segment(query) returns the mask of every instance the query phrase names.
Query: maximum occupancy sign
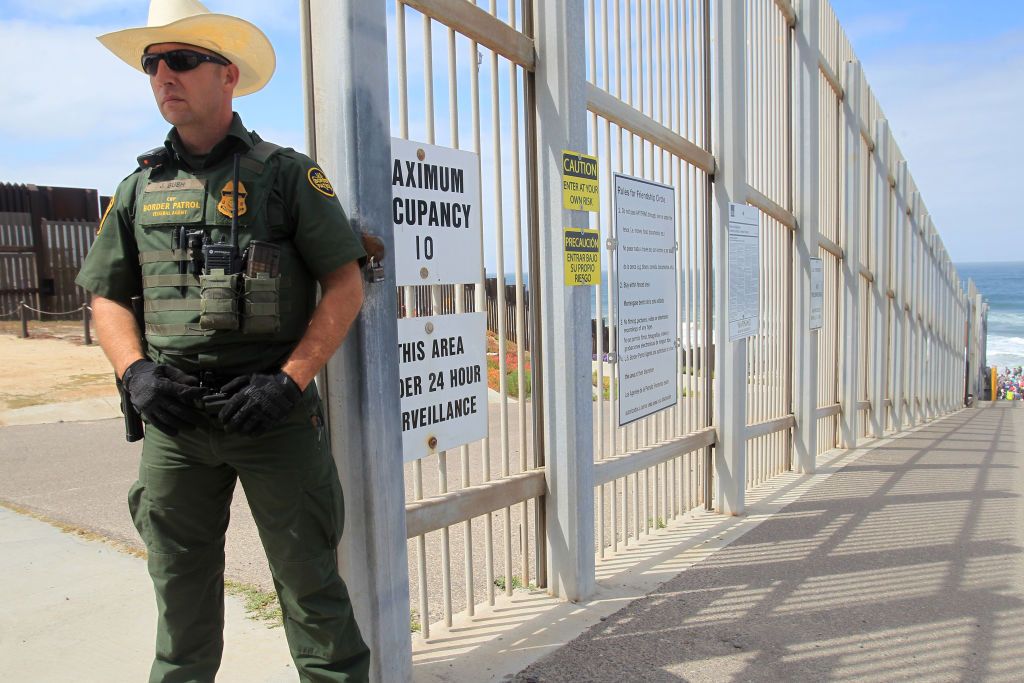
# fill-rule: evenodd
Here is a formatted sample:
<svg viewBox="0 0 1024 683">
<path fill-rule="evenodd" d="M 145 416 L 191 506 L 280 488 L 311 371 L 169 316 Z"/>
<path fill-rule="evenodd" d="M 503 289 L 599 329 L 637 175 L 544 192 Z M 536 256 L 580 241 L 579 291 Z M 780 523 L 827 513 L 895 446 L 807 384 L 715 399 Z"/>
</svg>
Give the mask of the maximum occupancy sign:
<svg viewBox="0 0 1024 683">
<path fill-rule="evenodd" d="M 404 285 L 454 284 L 478 282 L 482 279 L 482 234 L 479 154 L 401 139 L 392 138 L 392 216 L 394 225 L 396 284 Z"/>
</svg>

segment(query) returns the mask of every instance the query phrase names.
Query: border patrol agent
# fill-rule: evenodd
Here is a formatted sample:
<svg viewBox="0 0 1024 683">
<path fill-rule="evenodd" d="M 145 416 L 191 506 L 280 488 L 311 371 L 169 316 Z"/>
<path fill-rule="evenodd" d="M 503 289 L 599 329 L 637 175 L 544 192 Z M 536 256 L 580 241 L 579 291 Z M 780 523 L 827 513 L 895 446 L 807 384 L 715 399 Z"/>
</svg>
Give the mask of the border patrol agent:
<svg viewBox="0 0 1024 683">
<path fill-rule="evenodd" d="M 130 514 L 146 546 L 158 607 L 158 632 L 150 681 L 214 681 L 223 649 L 224 542 L 234 486 L 241 481 L 266 551 L 283 612 L 285 632 L 301 681 L 354 681 L 368 678 L 369 654 L 356 625 L 345 585 L 338 575 L 336 551 L 343 524 L 342 494 L 313 378 L 340 344 L 363 302 L 359 260 L 365 255 L 325 174 L 309 157 L 264 141 L 246 129 L 232 107 L 232 98 L 255 92 L 268 82 L 275 68 L 275 52 L 264 34 L 247 20 L 211 12 L 196 0 L 151 0 L 148 26 L 105 34 L 98 39 L 118 57 L 148 75 L 161 114 L 173 126 L 163 146 L 140 157 L 140 167 L 119 185 L 76 282 L 93 294 L 93 312 L 100 343 L 146 427 L 138 480 L 129 492 Z M 132 301 L 142 304 L 143 321 L 133 314 Z"/>
</svg>

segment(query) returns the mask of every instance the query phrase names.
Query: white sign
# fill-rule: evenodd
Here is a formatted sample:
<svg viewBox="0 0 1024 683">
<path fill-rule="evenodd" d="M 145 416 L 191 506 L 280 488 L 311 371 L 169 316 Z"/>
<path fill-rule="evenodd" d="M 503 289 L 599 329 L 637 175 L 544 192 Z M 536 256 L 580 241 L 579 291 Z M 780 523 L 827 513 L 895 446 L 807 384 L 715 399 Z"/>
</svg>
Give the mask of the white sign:
<svg viewBox="0 0 1024 683">
<path fill-rule="evenodd" d="M 821 258 L 813 257 L 809 259 L 810 261 L 810 330 L 821 329 L 823 326 L 824 296 L 824 282 L 823 263 Z"/>
<path fill-rule="evenodd" d="M 615 225 L 617 240 L 616 262 L 617 284 L 617 358 L 619 408 L 618 423 L 624 425 L 676 404 L 678 364 L 677 353 L 678 334 L 676 245 L 675 228 L 675 188 L 637 178 L 614 174 Z"/>
<path fill-rule="evenodd" d="M 474 153 L 394 138 L 392 142 L 392 212 L 395 241 L 394 261 L 397 285 L 448 284 L 479 282 L 482 277 L 482 234 L 479 156 Z"/>
<path fill-rule="evenodd" d="M 759 291 L 760 269 L 759 234 L 759 214 L 757 209 L 743 204 L 729 203 L 728 237 L 728 341 L 734 341 L 755 335 L 759 326 Z"/>
<path fill-rule="evenodd" d="M 488 429 L 488 393 L 486 363 L 486 312 L 398 319 L 398 340 L 402 431 L 404 461 L 410 461 L 484 438 Z"/>
</svg>

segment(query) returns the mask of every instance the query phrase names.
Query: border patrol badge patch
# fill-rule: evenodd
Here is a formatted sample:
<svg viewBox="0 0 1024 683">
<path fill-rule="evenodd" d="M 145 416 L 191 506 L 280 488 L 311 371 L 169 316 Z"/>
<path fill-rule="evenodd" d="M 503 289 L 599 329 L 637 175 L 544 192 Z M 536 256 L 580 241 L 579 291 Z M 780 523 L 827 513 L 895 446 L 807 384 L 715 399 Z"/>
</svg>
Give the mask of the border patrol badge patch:
<svg viewBox="0 0 1024 683">
<path fill-rule="evenodd" d="M 328 197 L 335 197 L 335 192 L 330 182 L 322 170 L 316 167 L 311 167 L 307 173 L 307 177 L 312 187 L 322 194 Z"/>
<path fill-rule="evenodd" d="M 221 198 L 217 208 L 218 212 L 227 217 L 232 217 L 233 201 L 232 181 L 230 179 L 224 186 L 221 191 Z M 238 192 L 239 205 L 238 206 L 238 215 L 240 216 L 246 213 L 247 208 L 246 203 L 247 192 L 243 182 L 239 181 Z"/>
</svg>

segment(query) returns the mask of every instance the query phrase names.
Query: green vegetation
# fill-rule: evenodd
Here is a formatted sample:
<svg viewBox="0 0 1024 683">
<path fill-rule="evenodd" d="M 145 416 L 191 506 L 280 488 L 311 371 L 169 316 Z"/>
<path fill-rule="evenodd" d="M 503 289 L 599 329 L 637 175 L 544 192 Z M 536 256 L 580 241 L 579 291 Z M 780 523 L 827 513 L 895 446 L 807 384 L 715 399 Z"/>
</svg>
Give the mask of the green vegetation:
<svg viewBox="0 0 1024 683">
<path fill-rule="evenodd" d="M 512 576 L 511 583 L 512 590 L 517 590 L 523 588 L 522 579 L 518 576 Z M 504 576 L 497 576 L 494 580 L 494 585 L 502 590 L 506 590 L 506 580 Z M 531 581 L 526 587 L 528 589 L 533 590 L 537 588 L 536 583 Z"/>
<path fill-rule="evenodd" d="M 612 378 L 607 375 L 602 378 L 603 382 L 602 391 L 602 395 L 605 400 L 609 400 L 611 394 Z M 592 385 L 596 387 L 598 384 L 598 377 L 597 372 L 595 369 L 592 373 Z"/>
<path fill-rule="evenodd" d="M 519 398 L 518 370 L 513 370 L 506 375 L 506 386 L 507 392 L 510 397 Z M 528 372 L 524 372 L 525 398 L 529 399 L 532 394 L 532 375 Z"/>
<path fill-rule="evenodd" d="M 519 352 L 517 344 L 506 339 L 504 346 L 505 377 L 507 393 L 510 397 L 519 398 L 518 378 Z M 489 388 L 495 391 L 500 391 L 500 348 L 496 333 L 487 330 L 487 372 Z M 522 355 L 526 398 L 530 397 L 532 388 L 531 361 L 531 354 L 525 350 Z"/>
<path fill-rule="evenodd" d="M 276 593 L 272 591 L 265 591 L 253 586 L 234 581 L 226 580 L 225 589 L 228 594 L 243 597 L 245 611 L 250 618 L 266 623 L 268 629 L 283 625 L 283 614 Z"/>
</svg>

